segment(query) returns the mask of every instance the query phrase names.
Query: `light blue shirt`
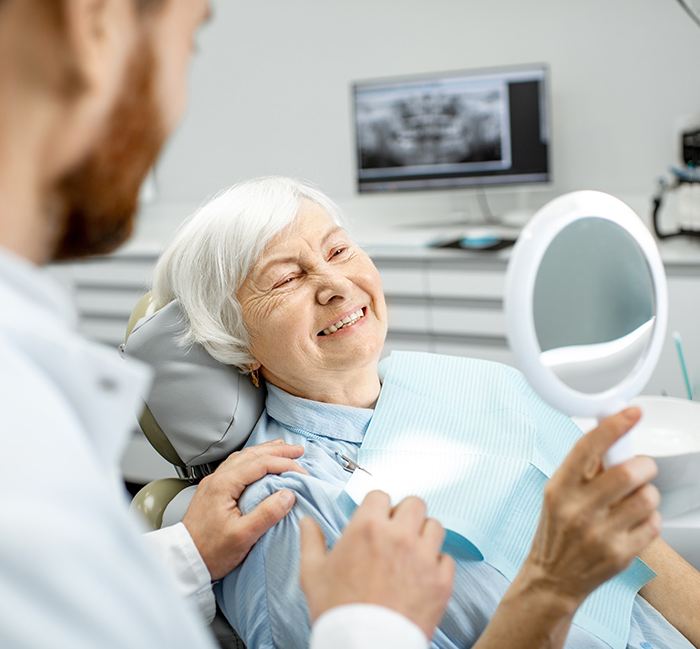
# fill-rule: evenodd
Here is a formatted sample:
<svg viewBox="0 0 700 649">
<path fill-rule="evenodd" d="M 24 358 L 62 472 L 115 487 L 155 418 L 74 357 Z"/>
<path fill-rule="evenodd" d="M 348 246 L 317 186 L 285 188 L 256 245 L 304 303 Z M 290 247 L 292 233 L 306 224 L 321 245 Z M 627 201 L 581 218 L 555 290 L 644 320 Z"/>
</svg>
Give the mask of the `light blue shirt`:
<svg viewBox="0 0 700 649">
<path fill-rule="evenodd" d="M 219 606 L 250 649 L 305 649 L 308 645 L 310 630 L 307 608 L 299 584 L 299 523 L 304 516 L 311 515 L 319 524 L 331 546 L 338 539 L 348 520 L 337 501 L 351 473 L 346 470 L 342 455 L 354 460 L 373 414 L 372 410 L 316 402 L 295 397 L 273 386 L 269 386 L 265 411 L 248 441 L 249 446 L 280 438 L 305 447 L 305 453 L 299 463 L 309 471 L 309 476 L 293 473 L 269 475 L 247 488 L 239 503 L 244 514 L 277 490 L 285 488 L 295 491 L 297 502 L 291 513 L 264 535 L 241 565 L 214 588 Z M 484 561 L 458 560 L 453 594 L 444 617 L 432 640 L 431 646 L 440 649 L 461 649 L 472 646 L 483 632 L 509 585 L 509 580 Z M 633 649 L 692 649 L 692 645 L 641 597 L 637 597 L 634 605 L 628 648 Z M 608 645 L 574 625 L 565 644 L 570 649 L 605 649 Z"/>
</svg>

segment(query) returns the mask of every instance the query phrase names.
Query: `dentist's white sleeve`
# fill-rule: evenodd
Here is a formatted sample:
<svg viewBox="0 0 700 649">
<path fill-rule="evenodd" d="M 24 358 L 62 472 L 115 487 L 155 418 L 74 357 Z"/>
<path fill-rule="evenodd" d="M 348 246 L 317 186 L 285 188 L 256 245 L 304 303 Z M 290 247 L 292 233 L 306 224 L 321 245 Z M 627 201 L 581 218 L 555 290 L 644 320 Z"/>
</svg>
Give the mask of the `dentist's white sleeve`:
<svg viewBox="0 0 700 649">
<path fill-rule="evenodd" d="M 194 604 L 207 623 L 213 620 L 216 609 L 210 574 L 186 527 L 181 522 L 146 534 L 145 536 L 153 550 L 158 554 L 177 583 L 179 593 Z"/>
<path fill-rule="evenodd" d="M 314 624 L 311 636 L 310 649 L 385 649 L 389 647 L 401 647 L 401 649 L 428 649 L 429 642 L 421 630 L 405 617 L 385 607 L 365 604 L 353 604 L 334 608 L 323 614 Z"/>
</svg>

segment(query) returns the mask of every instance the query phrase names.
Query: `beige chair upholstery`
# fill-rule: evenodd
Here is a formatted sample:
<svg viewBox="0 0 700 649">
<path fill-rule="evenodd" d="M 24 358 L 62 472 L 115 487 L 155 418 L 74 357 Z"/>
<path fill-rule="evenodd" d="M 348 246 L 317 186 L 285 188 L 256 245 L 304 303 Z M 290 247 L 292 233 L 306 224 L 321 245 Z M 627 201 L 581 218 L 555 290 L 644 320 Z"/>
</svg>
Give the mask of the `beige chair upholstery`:
<svg viewBox="0 0 700 649">
<path fill-rule="evenodd" d="M 143 487 L 132 499 L 130 510 L 139 512 L 151 530 L 160 529 L 165 509 L 175 496 L 190 484 L 188 480 L 177 478 L 165 478 L 152 481 Z"/>
</svg>

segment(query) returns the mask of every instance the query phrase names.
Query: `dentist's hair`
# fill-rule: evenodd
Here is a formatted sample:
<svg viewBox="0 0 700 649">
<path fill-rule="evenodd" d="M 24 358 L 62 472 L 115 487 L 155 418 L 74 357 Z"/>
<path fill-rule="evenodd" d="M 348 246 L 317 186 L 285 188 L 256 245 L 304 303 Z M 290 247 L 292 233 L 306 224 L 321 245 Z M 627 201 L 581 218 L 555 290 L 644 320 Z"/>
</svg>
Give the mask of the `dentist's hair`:
<svg viewBox="0 0 700 649">
<path fill-rule="evenodd" d="M 255 359 L 250 355 L 248 335 L 244 325 L 241 307 L 236 297 L 237 291 L 271 239 L 294 221 L 298 214 L 302 200 L 307 200 L 323 208 L 338 225 L 343 225 L 340 210 L 332 200 L 310 184 L 285 177 L 262 177 L 237 184 L 215 196 L 182 224 L 172 242 L 161 256 L 155 268 L 152 291 L 154 308 L 158 309 L 177 299 L 186 319 L 185 331 L 179 342 L 184 346 L 200 343 L 211 356 L 222 363 L 233 365 L 246 373 Z"/>
</svg>

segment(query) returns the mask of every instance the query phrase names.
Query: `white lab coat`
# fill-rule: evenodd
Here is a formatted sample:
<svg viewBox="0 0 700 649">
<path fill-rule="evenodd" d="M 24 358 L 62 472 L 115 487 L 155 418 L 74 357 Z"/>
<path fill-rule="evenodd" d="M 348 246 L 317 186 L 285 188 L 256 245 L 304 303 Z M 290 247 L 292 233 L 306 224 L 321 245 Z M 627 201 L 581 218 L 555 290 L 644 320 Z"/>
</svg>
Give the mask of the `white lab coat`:
<svg viewBox="0 0 700 649">
<path fill-rule="evenodd" d="M 46 272 L 0 249 L 0 433 L 3 444 L 0 459 L 0 644 L 5 649 L 55 646 L 76 649 L 121 649 L 125 647 L 210 648 L 214 645 L 198 613 L 210 620 L 214 607 L 208 572 L 183 524 L 147 535 L 167 568 L 151 556 L 136 523 L 129 515 L 117 464 L 131 431 L 136 410 L 149 382 L 149 371 L 134 361 L 120 358 L 115 351 L 85 340 L 76 333 L 77 317 L 63 291 Z M 399 646 L 408 649 L 424 649 L 428 645 L 422 633 L 405 618 L 382 607 L 357 605 L 333 609 L 319 620 L 312 633 L 312 649 L 346 649 Z"/>
</svg>

